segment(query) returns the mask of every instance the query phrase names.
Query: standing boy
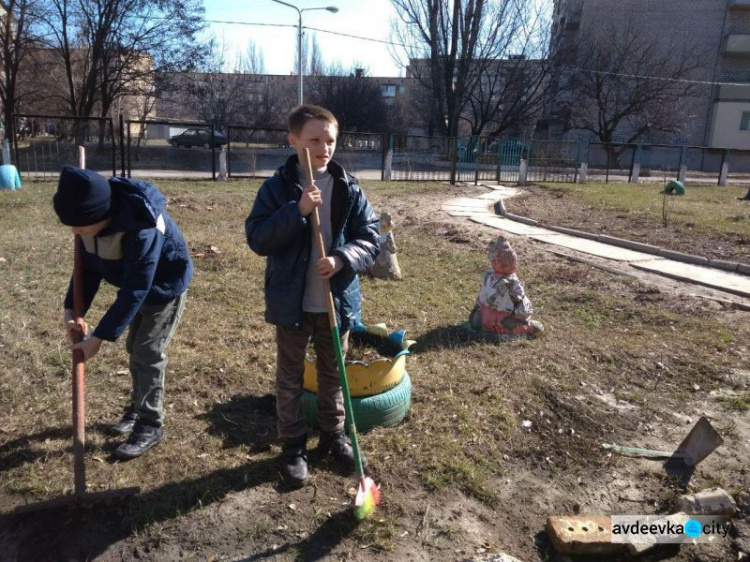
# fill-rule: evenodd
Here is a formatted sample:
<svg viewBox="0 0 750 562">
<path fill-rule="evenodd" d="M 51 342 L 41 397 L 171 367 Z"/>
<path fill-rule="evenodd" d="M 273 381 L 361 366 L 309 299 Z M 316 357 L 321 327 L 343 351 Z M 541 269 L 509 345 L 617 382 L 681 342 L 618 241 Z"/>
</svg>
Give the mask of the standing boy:
<svg viewBox="0 0 750 562">
<path fill-rule="evenodd" d="M 321 432 L 317 450 L 322 454 L 331 453 L 342 465 L 355 466 L 351 443 L 344 430 L 345 410 L 326 308 L 326 295 L 323 280 L 329 279 L 341 332 L 342 348 L 345 353 L 350 326 L 360 321 L 361 299 L 358 273 L 366 272 L 379 252 L 377 224 L 372 208 L 357 181 L 332 159 L 336 146 L 338 123 L 329 110 L 313 105 L 301 105 L 289 117 L 289 141 L 296 153 L 261 186 L 245 225 L 248 244 L 253 251 L 268 258 L 265 275 L 266 322 L 276 325 L 277 362 L 276 379 L 278 434 L 282 441 L 281 471 L 286 483 L 295 486 L 302 486 L 308 479 L 306 440 L 307 436 L 301 400 L 303 389 L 304 359 L 308 341 L 313 335 L 319 388 L 316 405 Z M 318 207 L 326 257 L 321 259 L 313 242 L 311 212 Z M 307 186 L 299 155 L 309 149 L 315 184 Z"/>
<path fill-rule="evenodd" d="M 115 454 L 124 460 L 139 457 L 163 439 L 163 406 L 164 376 L 167 359 L 165 352 L 178 324 L 185 305 L 187 288 L 194 269 L 183 235 L 165 211 L 165 198 L 154 186 L 142 181 L 114 177 L 108 180 L 92 171 L 66 166 L 62 170 L 53 203 L 59 219 L 81 237 L 83 244 L 83 315 L 88 310 L 103 279 L 118 288 L 116 298 L 90 336 L 71 348 L 82 350 L 85 361 L 97 355 L 103 341 L 115 342 L 129 325 L 126 344 L 133 383 L 132 400 L 121 421 L 109 428 L 113 434 L 130 434 L 127 441 L 116 449 Z M 65 301 L 64 321 L 69 335 L 80 329 L 73 316 L 73 289 L 71 281 Z"/>
</svg>

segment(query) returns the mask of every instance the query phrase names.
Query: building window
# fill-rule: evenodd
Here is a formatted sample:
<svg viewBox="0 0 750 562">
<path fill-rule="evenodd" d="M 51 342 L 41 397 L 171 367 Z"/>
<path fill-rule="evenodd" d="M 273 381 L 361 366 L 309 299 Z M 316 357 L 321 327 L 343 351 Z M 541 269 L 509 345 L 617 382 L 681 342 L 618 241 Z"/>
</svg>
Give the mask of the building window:
<svg viewBox="0 0 750 562">
<path fill-rule="evenodd" d="M 746 131 L 750 130 L 750 112 L 746 111 L 742 112 L 742 113 L 740 125 L 740 130 L 745 131 Z"/>
<path fill-rule="evenodd" d="M 394 84 L 386 84 L 381 86 L 381 91 L 383 96 L 386 97 L 394 97 L 396 94 L 396 85 Z"/>
</svg>

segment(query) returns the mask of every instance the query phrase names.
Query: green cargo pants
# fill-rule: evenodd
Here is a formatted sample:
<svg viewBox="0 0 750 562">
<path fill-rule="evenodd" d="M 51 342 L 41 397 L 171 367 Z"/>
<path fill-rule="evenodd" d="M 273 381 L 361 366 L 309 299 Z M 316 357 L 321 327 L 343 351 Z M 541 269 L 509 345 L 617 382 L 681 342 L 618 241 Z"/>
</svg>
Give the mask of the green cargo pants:
<svg viewBox="0 0 750 562">
<path fill-rule="evenodd" d="M 165 370 L 168 360 L 165 352 L 175 332 L 185 307 L 187 291 L 165 304 L 143 305 L 130 325 L 125 347 L 130 356 L 129 365 L 133 381 L 133 390 L 132 394 L 134 409 L 140 420 L 146 424 L 160 427 L 163 423 L 164 416 L 163 399 L 165 379 Z"/>
</svg>

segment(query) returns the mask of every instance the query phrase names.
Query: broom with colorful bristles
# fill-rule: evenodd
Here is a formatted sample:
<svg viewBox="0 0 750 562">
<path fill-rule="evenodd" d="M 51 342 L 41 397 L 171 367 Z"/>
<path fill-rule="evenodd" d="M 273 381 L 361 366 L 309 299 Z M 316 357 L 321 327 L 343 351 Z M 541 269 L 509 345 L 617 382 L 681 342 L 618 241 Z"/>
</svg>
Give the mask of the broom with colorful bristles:
<svg viewBox="0 0 750 562">
<path fill-rule="evenodd" d="M 344 401 L 347 426 L 352 443 L 356 472 L 359 481 L 357 491 L 352 504 L 356 518 L 361 520 L 371 515 L 380 501 L 380 488 L 370 477 L 365 477 L 364 472 L 353 413 L 340 336 L 329 280 L 324 278 L 324 286 L 326 290 L 326 301 L 329 320 L 331 327 L 333 344 L 339 370 Z M 316 207 L 312 213 L 313 232 L 320 259 L 326 256 L 324 243 L 320 228 L 320 224 L 318 208 Z M 314 184 L 313 174 L 310 161 L 309 150 L 304 148 L 301 155 L 303 160 L 301 163 L 305 173 L 308 185 Z"/>
</svg>

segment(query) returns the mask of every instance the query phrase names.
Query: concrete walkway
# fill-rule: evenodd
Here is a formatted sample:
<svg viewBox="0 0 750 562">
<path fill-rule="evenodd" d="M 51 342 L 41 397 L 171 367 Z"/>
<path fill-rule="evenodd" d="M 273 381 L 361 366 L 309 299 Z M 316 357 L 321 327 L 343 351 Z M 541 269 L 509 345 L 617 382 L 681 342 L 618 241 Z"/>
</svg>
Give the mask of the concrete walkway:
<svg viewBox="0 0 750 562">
<path fill-rule="evenodd" d="M 683 254 L 624 240 L 566 229 L 545 228 L 528 219 L 507 213 L 502 216 L 495 213 L 495 205 L 505 208 L 504 200 L 521 192 L 517 189 L 498 185 L 483 184 L 491 191 L 476 197 L 463 197 L 447 201 L 441 209 L 451 216 L 465 218 L 511 235 L 528 237 L 539 242 L 585 254 L 620 265 L 626 264 L 637 270 L 656 274 L 682 282 L 700 285 L 724 293 L 750 299 L 750 266 Z"/>
</svg>

